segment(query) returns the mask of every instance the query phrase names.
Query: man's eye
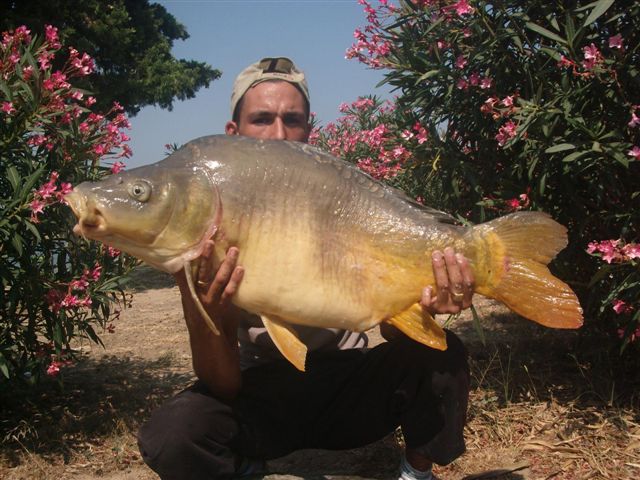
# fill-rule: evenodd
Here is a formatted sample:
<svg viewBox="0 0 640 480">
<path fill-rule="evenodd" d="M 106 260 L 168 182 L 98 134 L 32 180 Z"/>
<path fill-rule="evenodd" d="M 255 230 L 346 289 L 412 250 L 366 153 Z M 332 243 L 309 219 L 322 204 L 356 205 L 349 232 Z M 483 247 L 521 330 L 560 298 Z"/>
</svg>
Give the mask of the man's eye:
<svg viewBox="0 0 640 480">
<path fill-rule="evenodd" d="M 291 117 L 286 117 L 284 118 L 284 122 L 287 126 L 296 127 L 300 126 L 304 124 L 304 120 L 297 116 L 289 116 Z"/>
<path fill-rule="evenodd" d="M 254 119 L 252 123 L 259 125 L 267 125 L 271 123 L 271 120 L 267 117 L 259 117 L 255 119 Z"/>
</svg>

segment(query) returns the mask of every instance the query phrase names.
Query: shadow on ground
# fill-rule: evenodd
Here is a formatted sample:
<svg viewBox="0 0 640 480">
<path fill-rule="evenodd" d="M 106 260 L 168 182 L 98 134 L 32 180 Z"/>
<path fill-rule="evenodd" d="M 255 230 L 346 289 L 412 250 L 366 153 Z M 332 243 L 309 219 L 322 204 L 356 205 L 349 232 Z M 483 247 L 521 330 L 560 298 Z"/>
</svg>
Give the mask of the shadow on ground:
<svg viewBox="0 0 640 480">
<path fill-rule="evenodd" d="M 174 368 L 171 357 L 162 357 L 154 361 L 110 356 L 106 355 L 99 359 L 82 359 L 73 367 L 65 369 L 64 384 L 47 378 L 39 387 L 23 392 L 14 391 L 4 393 L 0 400 L 2 411 L 0 415 L 1 454 L 12 463 L 19 461 L 17 455 L 26 451 L 47 457 L 62 456 L 65 462 L 69 461 L 75 451 L 83 449 L 102 438 L 111 436 L 117 431 L 137 431 L 138 427 L 156 406 L 192 381 L 192 376 Z"/>
</svg>

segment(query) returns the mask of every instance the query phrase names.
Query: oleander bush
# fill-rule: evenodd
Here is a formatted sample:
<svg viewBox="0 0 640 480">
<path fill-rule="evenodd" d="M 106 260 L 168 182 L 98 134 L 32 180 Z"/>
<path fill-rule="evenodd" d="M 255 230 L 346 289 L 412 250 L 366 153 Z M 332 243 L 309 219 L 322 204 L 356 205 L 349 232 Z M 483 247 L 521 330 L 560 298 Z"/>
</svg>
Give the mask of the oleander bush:
<svg viewBox="0 0 640 480">
<path fill-rule="evenodd" d="M 640 55 L 640 6 L 639 2 L 604 0 L 589 2 L 426 0 L 376 3 L 362 0 L 368 23 L 355 31 L 355 43 L 347 50 L 347 55 L 383 72 L 385 81 L 397 95 L 393 106 L 371 106 L 366 98 L 343 107 L 344 117 L 320 130 L 318 142 L 354 160 L 368 172 L 390 180 L 433 206 L 478 223 L 513 210 L 544 210 L 569 229 L 569 244 L 551 267 L 579 293 L 589 328 L 608 330 L 625 347 L 640 337 Z M 357 159 L 351 154 L 375 147 L 383 136 L 384 154 Z"/>
<path fill-rule="evenodd" d="M 54 68 L 56 57 L 64 48 L 59 42 L 56 28 L 48 26 L 43 34 L 32 34 L 25 25 L 2 34 L 0 46 L 0 282 L 0 389 L 14 381 L 36 382 L 44 372 L 55 377 L 74 357 L 74 348 L 82 337 L 101 344 L 99 334 L 114 329 L 112 322 L 122 308 L 115 300 L 124 300 L 123 283 L 134 261 L 114 250 L 74 236 L 72 229 L 75 221 L 63 198 L 77 183 L 88 179 L 97 180 L 124 167 L 122 160 L 130 155 L 124 130 L 130 126 L 119 104 L 104 114 L 91 111 L 96 100 L 87 92 L 73 87 L 74 80 L 90 75 L 94 68 L 93 59 L 71 47 L 67 48 L 68 60 L 61 69 Z"/>
</svg>

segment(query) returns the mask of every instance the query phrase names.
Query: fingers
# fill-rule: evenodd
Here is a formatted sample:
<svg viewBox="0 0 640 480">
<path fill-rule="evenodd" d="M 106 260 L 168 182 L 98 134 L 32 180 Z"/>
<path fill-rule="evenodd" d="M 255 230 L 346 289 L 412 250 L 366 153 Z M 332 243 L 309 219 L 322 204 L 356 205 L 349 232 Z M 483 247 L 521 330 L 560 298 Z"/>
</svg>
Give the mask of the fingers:
<svg viewBox="0 0 640 480">
<path fill-rule="evenodd" d="M 196 280 L 196 285 L 200 288 L 207 289 L 213 277 L 211 256 L 213 251 L 214 241 L 208 240 L 205 245 L 204 249 L 199 259 L 198 272 L 198 276 Z"/>
<path fill-rule="evenodd" d="M 464 290 L 463 279 L 457 257 L 453 249 L 447 246 L 444 251 L 444 256 L 449 285 L 449 292 L 452 303 L 461 304 L 464 298 Z"/>
<path fill-rule="evenodd" d="M 446 262 L 443 254 L 439 251 L 434 251 L 432 255 L 432 263 L 436 286 L 436 298 L 434 304 L 439 305 L 444 305 L 448 303 L 449 297 L 449 276 L 447 270 Z"/>
<path fill-rule="evenodd" d="M 463 292 L 462 308 L 467 308 L 471 306 L 475 285 L 475 278 L 470 264 L 468 259 L 458 252 L 456 255 L 457 261 L 462 278 Z"/>
<path fill-rule="evenodd" d="M 236 247 L 230 247 L 225 256 L 207 290 L 206 301 L 210 303 L 219 303 L 221 300 L 225 291 L 237 290 L 237 285 L 239 281 L 238 273 L 234 274 L 235 269 L 240 267 L 236 267 L 239 252 Z M 227 292 L 227 297 L 231 295 Z"/>
<path fill-rule="evenodd" d="M 456 313 L 471 306 L 475 281 L 470 263 L 462 254 L 456 252 L 448 246 L 443 252 L 434 251 L 432 255 L 432 264 L 436 286 L 435 299 L 433 292 L 424 290 L 421 301 L 422 305 L 433 313 Z"/>
</svg>

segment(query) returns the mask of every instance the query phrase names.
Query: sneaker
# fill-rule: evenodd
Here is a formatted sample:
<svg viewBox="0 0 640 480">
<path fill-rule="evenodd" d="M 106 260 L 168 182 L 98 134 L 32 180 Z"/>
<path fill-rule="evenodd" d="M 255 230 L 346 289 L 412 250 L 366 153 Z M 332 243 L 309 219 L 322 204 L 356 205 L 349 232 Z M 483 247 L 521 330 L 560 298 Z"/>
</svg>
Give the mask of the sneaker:
<svg viewBox="0 0 640 480">
<path fill-rule="evenodd" d="M 400 465 L 399 472 L 398 480 L 439 480 L 432 472 L 430 468 L 428 471 L 421 471 L 417 470 L 411 466 L 407 460 L 405 455 L 403 453 Z"/>
</svg>

